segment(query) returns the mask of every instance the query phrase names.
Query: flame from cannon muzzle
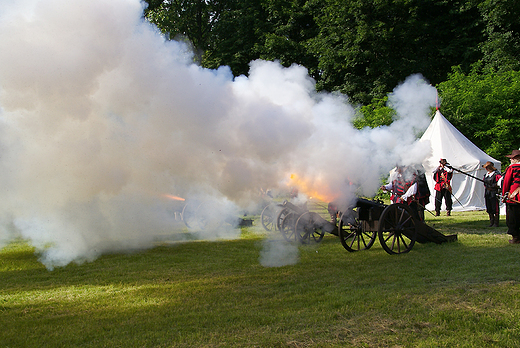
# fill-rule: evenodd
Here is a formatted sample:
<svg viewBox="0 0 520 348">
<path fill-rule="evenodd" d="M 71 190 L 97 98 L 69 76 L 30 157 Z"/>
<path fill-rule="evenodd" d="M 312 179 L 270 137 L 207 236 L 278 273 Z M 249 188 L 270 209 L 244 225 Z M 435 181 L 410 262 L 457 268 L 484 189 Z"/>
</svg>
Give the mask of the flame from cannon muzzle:
<svg viewBox="0 0 520 348">
<path fill-rule="evenodd" d="M 298 188 L 298 190 L 307 195 L 308 197 L 325 202 L 332 202 L 337 198 L 338 194 L 332 193 L 329 186 L 325 183 L 320 180 L 313 180 L 312 182 L 303 178 L 296 174 L 290 174 L 290 180 L 288 183 L 289 186 L 294 186 Z"/>
<path fill-rule="evenodd" d="M 185 201 L 185 198 L 180 197 L 168 194 L 162 194 L 163 197 L 173 200 L 180 201 Z"/>
</svg>

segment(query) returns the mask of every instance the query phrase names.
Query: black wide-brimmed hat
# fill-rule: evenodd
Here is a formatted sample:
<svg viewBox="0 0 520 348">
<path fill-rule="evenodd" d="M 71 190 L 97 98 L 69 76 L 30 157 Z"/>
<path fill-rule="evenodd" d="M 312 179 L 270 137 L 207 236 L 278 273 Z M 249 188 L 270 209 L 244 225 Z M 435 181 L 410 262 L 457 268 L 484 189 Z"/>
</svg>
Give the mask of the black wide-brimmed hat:
<svg viewBox="0 0 520 348">
<path fill-rule="evenodd" d="M 483 166 L 483 168 L 492 170 L 493 171 L 497 170 L 496 169 L 493 162 L 487 161 Z"/>
<path fill-rule="evenodd" d="M 520 157 L 520 150 L 514 149 L 516 150 L 512 150 L 512 153 L 510 155 L 506 155 L 506 157 L 511 158 Z"/>
</svg>

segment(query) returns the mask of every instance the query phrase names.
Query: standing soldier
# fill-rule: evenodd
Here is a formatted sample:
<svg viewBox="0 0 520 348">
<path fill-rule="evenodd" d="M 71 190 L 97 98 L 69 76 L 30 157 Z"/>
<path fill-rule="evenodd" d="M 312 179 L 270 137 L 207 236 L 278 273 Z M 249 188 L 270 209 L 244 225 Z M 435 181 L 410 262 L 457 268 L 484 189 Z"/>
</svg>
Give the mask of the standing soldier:
<svg viewBox="0 0 520 348">
<path fill-rule="evenodd" d="M 447 212 L 447 216 L 451 216 L 452 204 L 452 200 L 451 196 L 452 192 L 451 181 L 453 174 L 453 170 L 449 167 L 446 159 L 441 159 L 439 162 L 439 166 L 434 170 L 433 174 L 433 178 L 436 184 L 434 188 L 436 192 L 435 201 L 435 206 L 436 216 L 439 216 L 442 202 L 443 197 L 444 198 Z"/>
<path fill-rule="evenodd" d="M 498 183 L 501 177 L 501 173 L 495 168 L 493 162 L 488 161 L 482 166 L 487 172 L 484 176 L 483 180 L 485 188 L 484 199 L 485 197 L 486 210 L 489 216 L 490 222 L 489 228 L 493 226 L 498 227 L 499 225 L 499 216 L 500 218 L 499 207 L 498 194 L 499 188 Z"/>
<path fill-rule="evenodd" d="M 508 229 L 507 233 L 512 235 L 512 240 L 508 240 L 510 244 L 520 244 L 520 199 L 519 195 L 520 189 L 520 150 L 514 149 L 510 155 L 506 155 L 510 160 L 510 166 L 508 166 L 504 175 L 502 189 L 503 199 L 506 204 L 506 222 Z"/>
</svg>

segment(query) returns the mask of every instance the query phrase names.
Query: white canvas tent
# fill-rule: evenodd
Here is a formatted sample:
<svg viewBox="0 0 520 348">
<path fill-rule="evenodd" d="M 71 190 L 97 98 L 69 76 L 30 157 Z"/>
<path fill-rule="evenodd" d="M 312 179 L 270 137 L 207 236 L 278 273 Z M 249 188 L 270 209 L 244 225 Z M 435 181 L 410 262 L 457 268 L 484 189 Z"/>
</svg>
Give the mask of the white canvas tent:
<svg viewBox="0 0 520 348">
<path fill-rule="evenodd" d="M 435 194 L 433 176 L 432 172 L 439 164 L 440 158 L 445 158 L 451 166 L 477 178 L 482 179 L 486 172 L 482 165 L 489 161 L 493 162 L 496 168 L 500 170 L 501 166 L 500 162 L 488 155 L 471 142 L 460 132 L 437 110 L 433 119 L 420 140 L 425 141 L 429 140 L 431 145 L 431 156 L 423 162 L 429 187 L 431 192 L 430 203 L 425 207 L 433 212 L 434 208 Z M 452 182 L 453 194 L 455 198 L 453 198 L 453 211 L 485 210 L 484 191 L 483 183 L 464 174 L 454 171 Z M 445 204 L 443 199 L 442 209 L 445 210 Z"/>
</svg>

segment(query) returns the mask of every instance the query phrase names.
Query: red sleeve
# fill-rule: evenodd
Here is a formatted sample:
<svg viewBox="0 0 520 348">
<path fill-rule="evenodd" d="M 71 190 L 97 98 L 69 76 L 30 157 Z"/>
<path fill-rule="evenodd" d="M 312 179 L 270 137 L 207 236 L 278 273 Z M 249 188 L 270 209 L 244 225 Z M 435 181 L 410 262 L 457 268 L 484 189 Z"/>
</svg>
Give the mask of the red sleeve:
<svg viewBox="0 0 520 348">
<path fill-rule="evenodd" d="M 502 190 L 502 194 L 504 195 L 509 192 L 510 187 L 512 183 L 512 166 L 510 165 L 506 170 L 503 181 Z"/>
</svg>

